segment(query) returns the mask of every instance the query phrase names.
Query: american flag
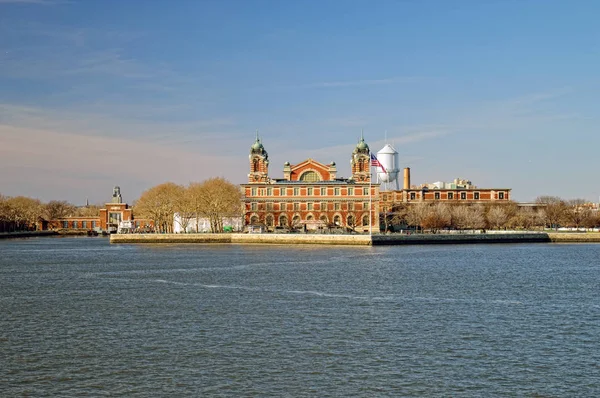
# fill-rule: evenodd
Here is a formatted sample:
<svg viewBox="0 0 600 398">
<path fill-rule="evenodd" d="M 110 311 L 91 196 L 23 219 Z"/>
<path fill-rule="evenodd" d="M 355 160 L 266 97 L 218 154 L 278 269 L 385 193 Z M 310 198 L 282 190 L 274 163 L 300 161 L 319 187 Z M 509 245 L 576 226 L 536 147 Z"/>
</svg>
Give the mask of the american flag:
<svg viewBox="0 0 600 398">
<path fill-rule="evenodd" d="M 385 174 L 386 171 L 384 167 L 379 161 L 376 157 L 374 153 L 371 152 L 370 155 L 371 162 L 371 166 L 380 167 Z"/>
</svg>

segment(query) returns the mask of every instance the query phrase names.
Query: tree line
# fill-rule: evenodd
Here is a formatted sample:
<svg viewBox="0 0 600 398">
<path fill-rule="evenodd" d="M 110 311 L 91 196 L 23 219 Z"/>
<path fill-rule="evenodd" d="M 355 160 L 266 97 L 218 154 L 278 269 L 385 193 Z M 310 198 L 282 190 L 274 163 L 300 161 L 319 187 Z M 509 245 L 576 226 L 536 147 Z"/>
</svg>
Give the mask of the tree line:
<svg viewBox="0 0 600 398">
<path fill-rule="evenodd" d="M 38 228 L 39 221 L 44 220 L 54 220 L 66 217 L 77 217 L 98 216 L 100 207 L 93 205 L 82 207 L 78 207 L 66 201 L 52 200 L 46 203 L 44 203 L 38 199 L 22 196 L 11 197 L 0 194 L 0 232 L 11 232 L 34 231 Z"/>
<path fill-rule="evenodd" d="M 458 204 L 434 203 L 407 204 L 401 203 L 395 204 L 390 212 L 381 215 L 381 223 L 384 230 L 403 228 L 411 228 L 429 231 L 434 233 L 442 229 L 470 230 L 495 229 L 520 229 L 525 230 L 566 227 L 575 228 L 592 228 L 600 226 L 600 216 L 597 210 L 590 208 L 583 199 L 566 200 L 552 196 L 542 196 L 537 198 L 534 206 L 520 206 L 514 202 L 503 204 L 476 204 L 472 205 Z"/>
<path fill-rule="evenodd" d="M 238 217 L 242 215 L 241 192 L 239 187 L 222 178 L 212 178 L 199 183 L 193 182 L 186 186 L 168 182 L 153 187 L 143 192 L 139 199 L 133 205 L 135 217 L 141 217 L 153 220 L 156 232 L 173 232 L 174 214 L 179 215 L 176 219 L 183 231 L 190 227 L 198 232 L 201 218 L 208 219 L 211 227 L 211 232 L 223 232 L 223 219 L 229 217 Z"/>
</svg>

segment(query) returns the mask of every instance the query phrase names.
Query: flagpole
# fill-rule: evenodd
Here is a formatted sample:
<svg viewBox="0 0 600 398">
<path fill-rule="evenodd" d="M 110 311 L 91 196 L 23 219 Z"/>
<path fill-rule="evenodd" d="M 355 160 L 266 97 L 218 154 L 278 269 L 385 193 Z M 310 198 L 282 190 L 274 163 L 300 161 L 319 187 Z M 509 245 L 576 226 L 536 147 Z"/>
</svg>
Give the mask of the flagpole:
<svg viewBox="0 0 600 398">
<path fill-rule="evenodd" d="M 369 184 L 369 231 L 371 237 L 372 235 L 372 162 L 370 157 L 369 160 L 369 169 L 370 173 Z"/>
</svg>

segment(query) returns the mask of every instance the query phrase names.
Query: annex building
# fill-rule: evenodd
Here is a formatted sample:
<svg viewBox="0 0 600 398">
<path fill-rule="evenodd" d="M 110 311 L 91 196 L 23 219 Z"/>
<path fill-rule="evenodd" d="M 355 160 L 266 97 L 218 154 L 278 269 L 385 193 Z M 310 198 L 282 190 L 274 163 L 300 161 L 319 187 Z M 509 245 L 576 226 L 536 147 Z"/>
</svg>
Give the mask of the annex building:
<svg viewBox="0 0 600 398">
<path fill-rule="evenodd" d="M 268 154 L 258 135 L 250 149 L 248 183 L 241 185 L 243 195 L 244 223 L 250 230 L 257 227 L 269 231 L 292 229 L 315 230 L 333 228 L 363 232 L 379 229 L 379 184 L 371 182 L 370 161 L 370 149 L 362 136 L 351 154 L 351 178 L 338 178 L 335 162 L 325 164 L 309 158 L 297 164 L 285 163 L 283 167 L 283 178 L 272 178 L 269 174 L 269 163 Z"/>
</svg>

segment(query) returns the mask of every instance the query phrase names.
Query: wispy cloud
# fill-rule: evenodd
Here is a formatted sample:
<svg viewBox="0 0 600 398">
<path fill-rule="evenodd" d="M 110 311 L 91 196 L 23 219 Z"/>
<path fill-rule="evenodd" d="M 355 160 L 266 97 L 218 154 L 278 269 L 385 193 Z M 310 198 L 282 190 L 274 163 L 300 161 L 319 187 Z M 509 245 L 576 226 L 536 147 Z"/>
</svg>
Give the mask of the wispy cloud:
<svg viewBox="0 0 600 398">
<path fill-rule="evenodd" d="M 69 3 L 69 1 L 63 0 L 0 0 L 0 4 L 25 4 L 46 5 L 53 5 L 64 4 Z"/>
<path fill-rule="evenodd" d="M 334 88 L 357 87 L 366 86 L 387 85 L 411 82 L 417 80 L 417 77 L 389 77 L 391 78 L 373 79 L 363 79 L 340 81 L 327 81 L 293 85 L 287 85 L 277 86 L 278 89 L 295 89 L 318 88 Z"/>
</svg>

